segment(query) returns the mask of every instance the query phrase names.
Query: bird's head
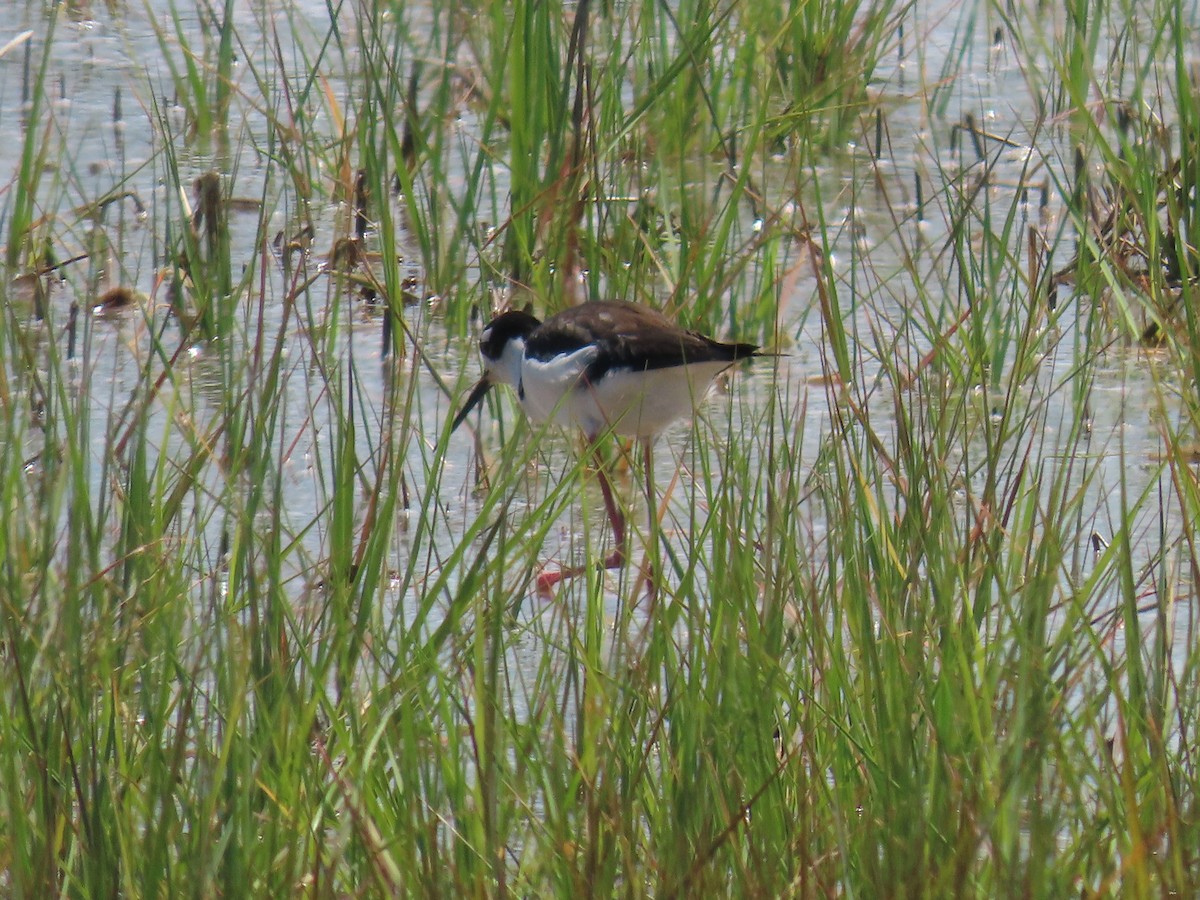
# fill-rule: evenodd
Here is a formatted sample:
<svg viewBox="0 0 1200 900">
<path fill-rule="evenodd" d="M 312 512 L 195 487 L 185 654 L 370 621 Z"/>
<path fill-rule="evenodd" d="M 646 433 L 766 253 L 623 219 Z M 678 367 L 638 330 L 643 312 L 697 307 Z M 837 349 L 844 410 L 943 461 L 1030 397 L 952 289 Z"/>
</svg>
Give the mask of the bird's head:
<svg viewBox="0 0 1200 900">
<path fill-rule="evenodd" d="M 506 384 L 515 387 L 519 384 L 526 339 L 542 323 L 527 311 L 511 310 L 494 318 L 482 331 L 479 345 L 483 368 L 483 375 L 474 387 L 452 425 L 452 430 L 457 429 L 471 411 L 481 402 L 488 391 L 494 384 Z"/>
</svg>

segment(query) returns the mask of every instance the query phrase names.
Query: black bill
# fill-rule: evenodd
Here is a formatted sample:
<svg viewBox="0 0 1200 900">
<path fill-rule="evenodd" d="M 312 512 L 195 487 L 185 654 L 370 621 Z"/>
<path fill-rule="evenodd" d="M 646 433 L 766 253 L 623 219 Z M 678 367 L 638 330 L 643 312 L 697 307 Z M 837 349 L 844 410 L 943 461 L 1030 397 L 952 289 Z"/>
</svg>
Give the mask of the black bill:
<svg viewBox="0 0 1200 900">
<path fill-rule="evenodd" d="M 481 402 L 493 383 L 486 373 L 474 387 L 468 397 L 463 407 L 456 416 L 452 425 L 452 431 L 457 429 L 476 406 Z"/>
</svg>

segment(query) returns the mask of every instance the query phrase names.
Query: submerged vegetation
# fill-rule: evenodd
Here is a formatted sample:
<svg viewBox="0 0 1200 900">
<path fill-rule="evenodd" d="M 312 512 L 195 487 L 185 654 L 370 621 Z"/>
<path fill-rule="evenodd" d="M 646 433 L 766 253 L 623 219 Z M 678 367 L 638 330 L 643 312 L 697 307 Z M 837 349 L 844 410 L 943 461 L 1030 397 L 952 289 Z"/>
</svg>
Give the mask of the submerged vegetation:
<svg viewBox="0 0 1200 900">
<path fill-rule="evenodd" d="M 1197 891 L 1197 777 L 1200 352 L 1194 222 L 1200 214 L 1196 10 L 1174 3 L 978 4 L 544 0 L 465 4 L 17 0 L 0 39 L 0 240 L 0 546 L 0 886 L 10 896 L 654 895 L 1185 896 Z M 644 302 L 714 334 L 768 344 L 782 355 L 734 379 L 690 429 L 674 429 L 657 446 L 660 496 L 644 497 L 635 453 L 606 443 L 635 530 L 628 570 L 573 579 L 547 600 L 532 589 L 541 564 L 605 555 L 602 505 L 566 439 L 528 428 L 509 399 L 493 400 L 476 440 L 448 425 L 477 367 L 472 344 L 479 322 L 501 306 L 530 304 L 542 313 L 601 296 Z"/>
</svg>

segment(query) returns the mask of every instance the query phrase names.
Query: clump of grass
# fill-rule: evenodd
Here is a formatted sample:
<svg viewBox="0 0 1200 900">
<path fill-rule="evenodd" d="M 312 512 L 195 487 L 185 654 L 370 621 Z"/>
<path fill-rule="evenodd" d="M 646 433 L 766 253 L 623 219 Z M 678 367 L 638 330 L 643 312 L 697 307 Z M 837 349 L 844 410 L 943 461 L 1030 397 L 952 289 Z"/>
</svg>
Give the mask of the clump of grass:
<svg viewBox="0 0 1200 900">
<path fill-rule="evenodd" d="M 51 142 L 49 128 L 30 127 L 24 128 L 18 167 L 12 183 L 13 191 L 7 207 L 8 239 L 5 251 L 5 264 L 10 271 L 32 262 L 37 241 L 33 232 L 37 197 Z M 39 123 L 49 95 L 49 64 L 57 17 L 51 14 L 47 21 L 44 36 L 40 42 L 40 57 L 34 60 L 35 42 L 31 40 L 24 41 L 25 56 L 22 95 L 22 104 L 27 123 Z M 16 48 L 10 43 L 3 49 L 10 52 Z"/>
<path fill-rule="evenodd" d="M 225 0 L 223 5 L 207 3 L 189 8 L 173 0 L 166 4 L 165 16 L 148 16 L 159 45 L 161 63 L 169 74 L 173 93 L 172 100 L 185 110 L 189 136 L 204 141 L 221 139 L 227 128 L 235 90 L 233 74 L 236 41 L 233 0 Z"/>
</svg>

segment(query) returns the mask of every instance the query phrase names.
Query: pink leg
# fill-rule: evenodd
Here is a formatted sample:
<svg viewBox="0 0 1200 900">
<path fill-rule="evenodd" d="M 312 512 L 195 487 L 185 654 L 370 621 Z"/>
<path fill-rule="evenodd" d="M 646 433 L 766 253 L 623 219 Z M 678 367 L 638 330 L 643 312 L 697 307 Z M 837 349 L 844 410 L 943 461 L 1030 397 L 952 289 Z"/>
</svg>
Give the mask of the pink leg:
<svg viewBox="0 0 1200 900">
<path fill-rule="evenodd" d="M 616 502 L 611 483 L 604 470 L 604 460 L 597 446 L 594 450 L 595 465 L 607 513 L 614 535 L 615 548 L 603 562 L 603 569 L 621 568 L 625 561 L 625 519 Z M 586 565 L 539 573 L 536 580 L 536 589 L 539 595 L 549 595 L 560 581 L 575 577 L 587 571 Z"/>
<path fill-rule="evenodd" d="M 625 557 L 625 520 L 623 515 L 616 504 L 611 484 L 603 468 L 603 459 L 597 449 L 595 456 L 598 476 L 610 523 L 613 529 L 615 549 L 605 561 L 604 568 L 616 568 L 623 565 Z"/>
</svg>

